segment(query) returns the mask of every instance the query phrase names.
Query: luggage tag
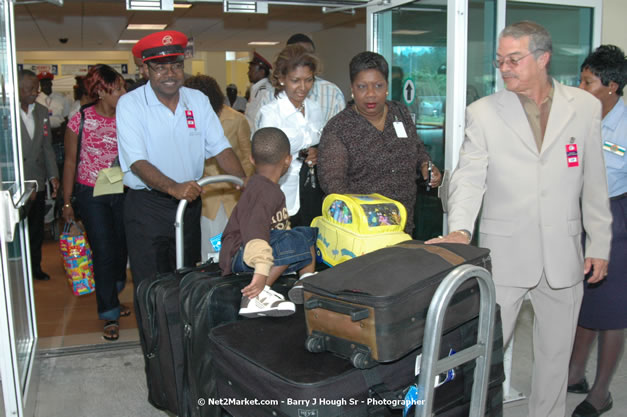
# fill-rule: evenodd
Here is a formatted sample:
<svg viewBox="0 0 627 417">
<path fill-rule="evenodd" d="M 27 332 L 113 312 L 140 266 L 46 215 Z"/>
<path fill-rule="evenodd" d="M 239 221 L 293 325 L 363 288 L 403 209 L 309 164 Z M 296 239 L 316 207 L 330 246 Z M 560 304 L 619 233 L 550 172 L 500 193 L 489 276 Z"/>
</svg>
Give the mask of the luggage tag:
<svg viewBox="0 0 627 417">
<path fill-rule="evenodd" d="M 185 110 L 185 113 L 187 121 L 188 128 L 194 128 L 195 130 L 195 122 L 192 110 Z"/>
<path fill-rule="evenodd" d="M 421 388 L 416 383 L 409 386 L 404 398 L 405 402 L 404 401 L 405 406 L 403 412 L 403 417 L 405 417 L 413 410 L 416 405 L 424 405 L 424 401 Z M 437 388 L 454 379 L 456 375 L 454 369 L 450 369 L 444 374 L 440 374 L 436 376 L 435 381 L 434 388 Z M 415 365 L 415 372 L 416 380 L 420 372 L 422 354 L 416 356 Z M 448 355 L 449 357 L 455 354 L 455 350 L 451 348 Z"/>
<path fill-rule="evenodd" d="M 48 119 L 44 119 L 43 130 L 43 136 L 46 137 L 47 137 L 49 133 L 48 130 Z"/>
<path fill-rule="evenodd" d="M 408 137 L 406 131 L 402 122 L 397 120 L 399 119 L 395 116 L 395 120 L 393 123 L 394 128 L 396 132 L 397 137 L 400 138 L 406 138 Z"/>
<path fill-rule="evenodd" d="M 609 141 L 604 141 L 603 146 L 604 151 L 607 151 L 617 155 L 621 157 L 624 157 L 625 153 L 625 148 L 617 144 L 613 143 Z"/>
<path fill-rule="evenodd" d="M 566 145 L 567 166 L 570 168 L 571 167 L 578 167 L 579 165 L 577 146 L 577 144 L 571 143 Z M 574 138 L 571 138 L 571 142 L 572 140 Z"/>
</svg>

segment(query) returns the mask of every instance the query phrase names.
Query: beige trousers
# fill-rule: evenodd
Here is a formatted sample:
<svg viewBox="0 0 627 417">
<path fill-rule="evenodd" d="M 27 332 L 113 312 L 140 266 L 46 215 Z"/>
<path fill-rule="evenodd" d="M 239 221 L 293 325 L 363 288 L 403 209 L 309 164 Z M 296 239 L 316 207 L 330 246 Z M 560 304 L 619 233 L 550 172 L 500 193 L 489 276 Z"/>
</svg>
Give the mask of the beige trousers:
<svg viewBox="0 0 627 417">
<path fill-rule="evenodd" d="M 522 303 L 526 294 L 530 297 L 534 312 L 533 339 L 533 357 L 532 386 L 529 401 L 529 417 L 565 417 L 568 369 L 583 293 L 583 283 L 579 283 L 571 287 L 559 289 L 554 289 L 550 287 L 543 272 L 540 282 L 533 288 L 525 288 L 496 285 L 497 302 L 501 307 L 504 341 L 506 345 L 511 339 Z"/>
</svg>

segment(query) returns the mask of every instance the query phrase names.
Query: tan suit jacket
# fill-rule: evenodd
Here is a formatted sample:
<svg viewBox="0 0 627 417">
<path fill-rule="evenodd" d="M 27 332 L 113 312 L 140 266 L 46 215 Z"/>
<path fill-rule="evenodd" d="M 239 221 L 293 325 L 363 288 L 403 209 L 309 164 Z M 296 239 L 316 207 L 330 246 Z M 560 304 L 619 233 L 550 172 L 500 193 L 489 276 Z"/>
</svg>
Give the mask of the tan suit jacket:
<svg viewBox="0 0 627 417">
<path fill-rule="evenodd" d="M 250 127 L 244 115 L 237 111 L 225 105 L 220 113 L 219 118 L 225 134 L 231 146 L 241 163 L 247 176 L 250 176 L 254 171 L 250 158 L 251 152 Z M 210 219 L 215 219 L 221 203 L 224 205 L 227 215 L 230 215 L 240 196 L 240 191 L 236 190 L 232 185 L 224 183 L 217 183 L 204 187 L 202 195 L 202 215 Z M 224 175 L 226 173 L 221 170 L 214 157 L 205 161 L 204 176 Z"/>
<path fill-rule="evenodd" d="M 497 285 L 530 288 L 538 283 L 544 270 L 548 282 L 553 289 L 571 287 L 583 279 L 583 255 L 581 243 L 582 224 L 586 232 L 586 257 L 608 259 L 611 239 L 611 220 L 601 139 L 601 105 L 597 99 L 583 90 L 565 86 L 554 81 L 554 95 L 541 152 L 537 147 L 529 124 L 517 94 L 505 90 L 477 101 L 467 108 L 465 138 L 460 153 L 458 167 L 452 175 L 449 194 L 449 230 L 473 229 L 475 220 L 481 208 L 479 245 L 491 248 L 494 280 Z M 567 167 L 566 146 L 571 143 L 577 145 L 578 167 Z"/>
<path fill-rule="evenodd" d="M 36 180 L 38 185 L 38 191 L 45 191 L 45 182 L 51 178 L 59 178 L 58 168 L 51 140 L 52 136 L 48 115 L 48 109 L 40 104 L 36 102 L 33 114 L 35 125 L 33 138 L 31 138 L 24 123 L 20 116 L 20 123 L 22 142 L 22 148 L 24 176 L 26 180 Z"/>
</svg>

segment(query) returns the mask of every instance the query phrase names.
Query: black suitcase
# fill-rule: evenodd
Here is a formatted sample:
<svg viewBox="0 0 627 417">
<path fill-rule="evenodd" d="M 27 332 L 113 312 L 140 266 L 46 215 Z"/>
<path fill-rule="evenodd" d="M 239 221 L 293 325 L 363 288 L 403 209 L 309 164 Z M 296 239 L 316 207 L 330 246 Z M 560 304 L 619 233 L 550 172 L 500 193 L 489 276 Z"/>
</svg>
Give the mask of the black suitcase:
<svg viewBox="0 0 627 417">
<path fill-rule="evenodd" d="M 181 417 L 189 416 L 187 394 L 184 389 L 183 378 L 184 363 L 183 332 L 180 314 L 179 285 L 181 278 L 193 271 L 204 276 L 220 276 L 221 272 L 218 265 L 213 263 L 208 263 L 198 267 L 182 269 L 176 272 L 160 275 L 155 281 L 143 280 L 138 287 L 136 299 L 139 308 L 138 320 L 141 325 L 139 332 L 144 356 L 149 402 L 157 408 L 171 411 Z"/>
<path fill-rule="evenodd" d="M 201 396 L 199 404 L 221 404 L 233 417 L 290 417 L 401 416 L 402 411 L 403 390 L 415 382 L 414 365 L 419 349 L 392 363 L 379 364 L 369 369 L 357 369 L 348 361 L 328 352 L 314 354 L 307 351 L 303 345 L 306 333 L 302 308 L 298 308 L 295 315 L 282 318 L 264 318 L 240 321 L 215 328 L 211 330 L 209 348 L 213 357 L 217 395 Z M 433 412 L 437 415 L 453 417 L 467 416 L 471 393 L 475 363 L 471 361 L 455 369 L 455 378 L 435 389 Z M 500 315 L 497 310 L 489 387 L 485 416 L 502 417 L 503 348 Z M 477 343 L 478 319 L 473 319 L 442 336 L 441 357 L 449 354 L 451 349 L 457 352 Z M 390 405 L 400 405 L 402 409 L 390 409 Z"/>
<path fill-rule="evenodd" d="M 355 367 L 364 368 L 373 366 L 378 362 L 396 361 L 418 347 L 423 338 L 426 315 L 433 295 L 444 277 L 457 266 L 463 264 L 477 265 L 490 270 L 491 262 L 488 249 L 459 244 L 426 245 L 419 241 L 407 241 L 352 259 L 304 280 L 304 302 L 308 332 L 307 347 L 312 352 L 327 350 L 350 359 Z M 469 280 L 458 289 L 448 308 L 443 329 L 444 333 L 478 316 L 480 303 L 478 285 L 475 280 Z"/>
<path fill-rule="evenodd" d="M 189 410 L 194 417 L 220 417 L 221 407 L 208 405 L 201 407 L 198 399 L 215 396 L 215 381 L 212 371 L 214 364 L 211 352 L 208 348 L 210 330 L 219 325 L 235 321 L 243 317 L 238 316 L 242 294 L 241 290 L 251 282 L 252 274 L 243 274 L 224 277 L 207 274 L 203 272 L 193 272 L 186 275 L 180 283 L 180 295 L 181 317 L 184 329 L 183 344 L 185 353 L 184 374 L 183 382 L 189 401 Z M 275 283 L 272 288 L 285 296 L 296 281 L 296 276 L 281 276 Z"/>
</svg>

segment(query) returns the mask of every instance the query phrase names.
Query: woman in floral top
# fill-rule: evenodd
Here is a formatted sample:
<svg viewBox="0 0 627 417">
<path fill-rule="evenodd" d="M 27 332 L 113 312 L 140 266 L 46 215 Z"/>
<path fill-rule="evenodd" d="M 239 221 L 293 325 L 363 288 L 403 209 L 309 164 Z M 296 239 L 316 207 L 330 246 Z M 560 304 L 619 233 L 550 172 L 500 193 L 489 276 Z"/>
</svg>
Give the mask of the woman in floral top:
<svg viewBox="0 0 627 417">
<path fill-rule="evenodd" d="M 117 340 L 119 336 L 119 316 L 130 316 L 130 309 L 119 302 L 118 296 L 124 287 L 126 280 L 127 253 L 123 221 L 124 194 L 112 194 L 93 196 L 94 186 L 100 170 L 111 167 L 118 155 L 115 111 L 119 97 L 125 93 L 124 80 L 120 74 L 107 65 L 100 64 L 91 68 L 84 81 L 88 96 L 96 103 L 76 113 L 69 122 L 65 134 L 65 159 L 63 177 L 63 190 L 64 204 L 62 213 L 65 220 L 70 221 L 74 219 L 75 215 L 71 202 L 73 195 L 86 231 L 93 254 L 94 275 L 99 319 L 105 320 L 103 338 L 110 341 Z M 78 142 L 82 113 L 84 118 L 79 148 Z M 77 151 L 80 147 L 80 154 L 77 158 Z"/>
</svg>

